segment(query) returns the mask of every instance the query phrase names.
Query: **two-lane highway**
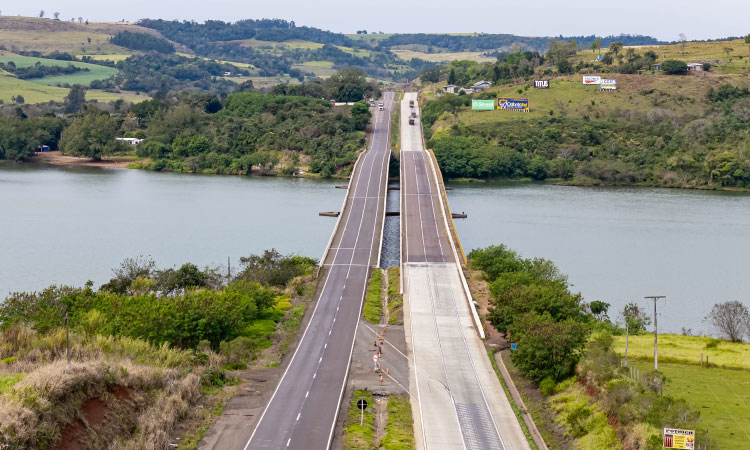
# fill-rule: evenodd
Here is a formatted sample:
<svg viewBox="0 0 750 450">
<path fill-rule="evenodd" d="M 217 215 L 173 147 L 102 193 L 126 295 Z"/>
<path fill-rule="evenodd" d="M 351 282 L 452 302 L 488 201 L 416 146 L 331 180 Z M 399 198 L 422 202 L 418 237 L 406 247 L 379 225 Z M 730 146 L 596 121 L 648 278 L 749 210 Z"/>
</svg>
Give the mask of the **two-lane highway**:
<svg viewBox="0 0 750 450">
<path fill-rule="evenodd" d="M 530 447 L 492 367 L 477 332 L 458 260 L 457 250 L 449 231 L 447 220 L 449 209 L 441 198 L 436 166 L 424 148 L 420 120 L 414 125 L 408 125 L 409 101 L 417 102 L 416 94 L 407 92 L 401 106 L 401 138 L 402 266 L 404 271 L 405 325 L 409 334 L 412 400 L 418 448 L 435 449 L 465 449 L 526 450 Z"/>
<path fill-rule="evenodd" d="M 384 94 L 385 111 L 375 111 L 373 133 L 368 151 L 361 155 L 352 175 L 345 205 L 322 263 L 324 272 L 323 285 L 313 313 L 299 344 L 271 399 L 244 449 L 290 449 L 327 450 L 330 445 L 349 369 L 355 334 L 359 319 L 370 268 L 377 266 L 382 235 L 389 155 L 390 113 L 394 93 L 388 92 Z"/>
</svg>

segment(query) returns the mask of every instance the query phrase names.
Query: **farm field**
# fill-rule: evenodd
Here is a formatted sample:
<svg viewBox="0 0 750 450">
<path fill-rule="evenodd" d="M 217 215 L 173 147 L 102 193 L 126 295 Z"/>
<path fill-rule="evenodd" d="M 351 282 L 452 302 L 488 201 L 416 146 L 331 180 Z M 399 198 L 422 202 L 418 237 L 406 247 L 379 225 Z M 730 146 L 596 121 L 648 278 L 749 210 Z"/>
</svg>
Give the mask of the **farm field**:
<svg viewBox="0 0 750 450">
<path fill-rule="evenodd" d="M 333 63 L 329 61 L 308 61 L 301 64 L 296 64 L 291 67 L 298 69 L 305 72 L 313 72 L 316 76 L 324 78 L 328 77 L 336 73 L 337 69 L 333 69 Z"/>
<path fill-rule="evenodd" d="M 750 442 L 750 371 L 713 368 L 704 368 L 694 365 L 667 363 L 659 362 L 659 370 L 666 376 L 667 381 L 663 392 L 676 398 L 683 398 L 695 407 L 701 414 L 700 429 L 709 429 L 709 436 L 712 441 L 712 448 L 717 448 L 717 444 L 722 448 L 733 449 L 748 448 Z M 653 362 L 644 360 L 633 363 L 643 372 L 653 369 Z"/>
<path fill-rule="evenodd" d="M 225 41 L 229 43 L 237 43 L 243 46 L 252 48 L 276 55 L 281 55 L 285 51 L 302 49 L 303 50 L 313 50 L 323 48 L 324 44 L 308 41 L 300 40 L 290 40 L 281 42 L 275 41 L 264 41 L 258 40 L 254 39 L 248 39 L 232 41 Z M 336 46 L 338 49 L 356 56 L 362 57 L 366 57 L 370 55 L 370 51 L 366 50 L 354 49 L 350 47 L 340 46 Z"/>
<path fill-rule="evenodd" d="M 0 76 L 0 100 L 6 103 L 11 103 L 14 96 L 21 95 L 24 97 L 25 103 L 42 103 L 50 101 L 62 102 L 70 90 L 65 88 L 34 83 L 12 77 Z M 96 90 L 88 90 L 86 93 L 86 100 L 95 100 L 105 102 L 113 101 L 121 98 L 130 102 L 138 102 L 149 99 L 150 97 L 130 92 L 112 93 Z"/>
<path fill-rule="evenodd" d="M 483 56 L 483 52 L 453 52 L 431 53 L 402 48 L 390 50 L 400 58 L 406 61 L 416 58 L 431 62 L 447 62 L 459 60 L 470 60 L 480 62 L 492 62 L 497 59 L 493 57 Z"/>
<path fill-rule="evenodd" d="M 27 67 L 35 65 L 38 62 L 45 66 L 65 66 L 72 65 L 77 67 L 90 69 L 88 72 L 82 72 L 66 75 L 37 79 L 25 80 L 36 84 L 40 84 L 54 86 L 65 84 L 79 84 L 87 86 L 93 81 L 107 79 L 118 73 L 118 70 L 114 68 L 81 62 L 56 60 L 52 59 L 13 55 L 6 52 L 0 52 L 0 62 L 3 63 L 13 62 L 17 67 Z"/>
<path fill-rule="evenodd" d="M 722 341 L 707 337 L 673 335 L 669 334 L 658 335 L 659 347 L 660 367 L 661 361 L 687 364 L 700 365 L 701 354 L 709 357 L 710 364 L 725 368 L 729 368 L 750 370 L 750 343 L 734 343 Z M 628 348 L 629 356 L 640 358 L 653 358 L 653 334 L 644 334 L 642 335 L 630 336 Z M 625 336 L 615 336 L 615 351 L 624 354 Z M 750 371 L 746 375 L 750 382 Z"/>
<path fill-rule="evenodd" d="M 0 21 L 0 41 L 9 51 L 37 51 L 43 53 L 50 53 L 55 51 L 69 53 L 75 55 L 113 55 L 132 54 L 128 49 L 109 43 L 109 38 L 120 31 L 131 31 L 159 35 L 154 31 L 130 23 L 110 22 L 91 22 L 87 24 L 72 23 L 65 20 L 57 21 L 32 17 L 1 16 Z"/>
<path fill-rule="evenodd" d="M 54 51 L 64 52 L 72 54 L 107 54 L 111 53 L 120 54 L 126 52 L 128 49 L 108 43 L 109 36 L 102 34 L 83 31 L 70 31 L 38 33 L 23 31 L 12 31 L 0 29 L 0 40 L 9 50 L 18 51 L 37 51 L 47 53 Z M 90 38 L 92 43 L 87 43 Z"/>
</svg>

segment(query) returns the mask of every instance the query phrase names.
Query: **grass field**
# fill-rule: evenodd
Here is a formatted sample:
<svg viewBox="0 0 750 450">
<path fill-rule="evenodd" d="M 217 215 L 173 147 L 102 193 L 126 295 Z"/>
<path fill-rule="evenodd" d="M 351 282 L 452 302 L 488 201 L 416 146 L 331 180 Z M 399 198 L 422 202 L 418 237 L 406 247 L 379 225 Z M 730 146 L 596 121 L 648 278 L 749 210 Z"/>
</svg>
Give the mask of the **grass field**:
<svg viewBox="0 0 750 450">
<path fill-rule="evenodd" d="M 693 62 L 708 62 L 712 64 L 711 71 L 734 74 L 750 72 L 750 49 L 743 39 L 729 41 L 707 42 L 686 42 L 683 55 L 681 44 L 673 44 L 657 46 L 637 46 L 627 47 L 619 53 L 623 54 L 629 48 L 633 48 L 637 53 L 641 54 L 649 50 L 654 51 L 658 57 L 657 62 L 675 59 L 688 63 Z M 581 61 L 593 61 L 599 53 L 587 50 L 579 53 L 574 60 Z M 603 48 L 602 55 L 606 53 L 607 49 Z"/>
<path fill-rule="evenodd" d="M 470 60 L 480 62 L 492 62 L 497 59 L 493 57 L 482 56 L 482 52 L 455 52 L 433 53 L 429 53 L 406 49 L 393 49 L 392 52 L 402 59 L 408 61 L 415 57 L 426 61 L 435 62 L 447 62 L 459 60 Z"/>
<path fill-rule="evenodd" d="M 0 76 L 0 100 L 6 103 L 11 103 L 14 96 L 21 95 L 24 97 L 25 103 L 42 103 L 50 101 L 55 101 L 62 102 L 70 89 L 53 86 L 49 86 L 6 76 Z M 95 90 L 88 90 L 86 93 L 86 100 L 95 100 L 105 102 L 113 101 L 121 98 L 127 101 L 134 102 L 139 102 L 151 98 L 145 95 L 138 95 L 132 92 L 112 93 Z"/>
<path fill-rule="evenodd" d="M 45 66 L 65 66 L 72 65 L 81 68 L 86 68 L 90 70 L 86 72 L 80 72 L 68 75 L 57 76 L 38 79 L 24 80 L 32 83 L 53 86 L 65 84 L 79 84 L 87 86 L 93 81 L 107 79 L 117 74 L 118 70 L 114 68 L 81 62 L 56 60 L 52 59 L 31 57 L 15 55 L 3 51 L 0 55 L 0 62 L 3 63 L 13 62 L 17 67 L 25 67 L 34 66 L 37 62 Z"/>
<path fill-rule="evenodd" d="M 709 430 L 709 437 L 722 448 L 733 449 L 750 448 L 750 372 L 715 368 L 706 369 L 696 365 L 665 363 L 659 363 L 659 369 L 668 379 L 663 393 L 678 398 L 683 398 L 697 408 L 701 415 L 700 428 Z M 653 368 L 651 361 L 639 361 L 634 364 L 644 372 Z"/>
<path fill-rule="evenodd" d="M 100 61 L 104 61 L 108 60 L 116 63 L 124 60 L 133 55 L 131 54 L 124 53 L 120 54 L 113 54 L 99 55 L 95 54 L 87 55 L 80 55 L 83 56 L 87 56 L 94 60 Z M 192 55 L 187 55 L 190 56 Z"/>
<path fill-rule="evenodd" d="M 291 67 L 295 68 L 301 70 L 301 71 L 314 73 L 317 77 L 325 78 L 329 77 L 337 72 L 337 70 L 333 68 L 333 63 L 329 61 L 308 61 L 301 64 L 296 64 Z"/>
<path fill-rule="evenodd" d="M 750 370 L 750 343 L 734 343 L 703 337 L 660 334 L 658 338 L 659 346 L 658 346 L 660 365 L 662 361 L 695 365 L 700 365 L 701 355 L 708 356 L 710 365 L 726 368 Z M 630 336 L 628 348 L 629 357 L 653 359 L 654 341 L 653 334 L 643 334 L 645 335 Z M 625 336 L 616 336 L 615 341 L 615 351 L 624 354 Z M 750 381 L 750 373 L 744 374 Z"/>
<path fill-rule="evenodd" d="M 602 92 L 595 86 L 583 86 L 580 75 L 551 79 L 549 89 L 534 89 L 528 82 L 488 89 L 496 97 L 528 98 L 530 103 L 530 113 L 500 110 L 480 111 L 463 110 L 458 115 L 459 122 L 470 125 L 514 121 L 520 118 L 534 120 L 549 116 L 551 111 L 556 115 L 565 115 L 573 117 L 607 117 L 616 111 L 648 111 L 656 109 L 667 109 L 676 116 L 700 116 L 705 108 L 704 99 L 709 86 L 716 88 L 726 83 L 744 87 L 750 86 L 750 81 L 745 77 L 738 75 L 727 75 L 715 73 L 704 73 L 679 76 L 673 76 L 661 74 L 650 75 L 617 75 L 618 85 L 617 91 Z M 456 122 L 453 116 L 446 114 L 436 123 L 437 127 L 449 126 Z M 423 88 L 423 95 L 430 96 L 442 87 L 430 85 Z"/>
</svg>

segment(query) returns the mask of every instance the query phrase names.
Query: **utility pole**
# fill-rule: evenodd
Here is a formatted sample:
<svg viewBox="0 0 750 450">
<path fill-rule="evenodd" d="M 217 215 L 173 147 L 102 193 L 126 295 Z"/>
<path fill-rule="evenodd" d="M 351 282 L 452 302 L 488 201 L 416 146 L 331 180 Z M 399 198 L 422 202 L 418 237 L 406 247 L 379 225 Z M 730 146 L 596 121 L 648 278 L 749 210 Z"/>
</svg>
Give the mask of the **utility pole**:
<svg viewBox="0 0 750 450">
<path fill-rule="evenodd" d="M 654 303 L 654 364 L 654 370 L 658 370 L 658 338 L 657 315 L 657 300 L 666 298 L 666 296 L 646 296 L 645 299 L 653 299 Z"/>
</svg>

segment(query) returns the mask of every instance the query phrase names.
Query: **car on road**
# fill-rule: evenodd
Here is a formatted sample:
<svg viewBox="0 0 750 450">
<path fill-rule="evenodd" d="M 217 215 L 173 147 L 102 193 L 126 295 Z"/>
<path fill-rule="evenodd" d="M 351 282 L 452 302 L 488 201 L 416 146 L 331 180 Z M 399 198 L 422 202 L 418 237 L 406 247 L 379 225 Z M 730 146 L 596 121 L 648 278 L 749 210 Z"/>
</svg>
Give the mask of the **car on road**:
<svg viewBox="0 0 750 450">
<path fill-rule="evenodd" d="M 384 105 L 383 103 L 379 103 L 378 106 L 379 111 L 384 111 Z"/>
</svg>

